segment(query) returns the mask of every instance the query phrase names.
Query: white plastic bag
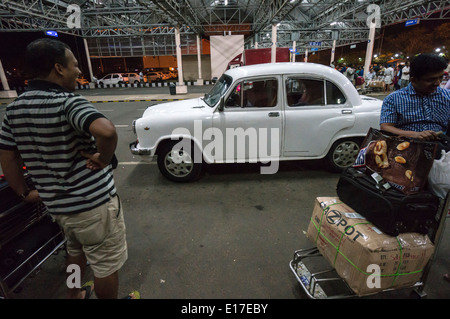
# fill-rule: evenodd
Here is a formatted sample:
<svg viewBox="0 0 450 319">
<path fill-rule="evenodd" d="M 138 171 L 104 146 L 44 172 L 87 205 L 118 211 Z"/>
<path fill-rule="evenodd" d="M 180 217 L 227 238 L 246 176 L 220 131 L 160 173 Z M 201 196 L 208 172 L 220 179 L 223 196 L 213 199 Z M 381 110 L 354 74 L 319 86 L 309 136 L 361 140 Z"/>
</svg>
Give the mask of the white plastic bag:
<svg viewBox="0 0 450 319">
<path fill-rule="evenodd" d="M 435 195 L 441 198 L 445 198 L 447 194 L 450 190 L 450 152 L 442 151 L 442 155 L 440 159 L 436 159 L 433 164 L 429 173 L 428 178 L 428 182 L 430 191 Z"/>
</svg>

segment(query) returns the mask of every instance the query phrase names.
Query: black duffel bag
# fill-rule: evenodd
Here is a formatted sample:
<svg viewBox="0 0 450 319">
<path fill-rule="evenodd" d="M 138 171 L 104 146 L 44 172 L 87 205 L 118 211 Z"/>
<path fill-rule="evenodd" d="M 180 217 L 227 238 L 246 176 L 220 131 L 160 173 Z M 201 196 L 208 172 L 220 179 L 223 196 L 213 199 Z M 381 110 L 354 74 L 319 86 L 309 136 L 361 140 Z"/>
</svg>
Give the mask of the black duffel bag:
<svg viewBox="0 0 450 319">
<path fill-rule="evenodd" d="M 341 175 L 337 185 L 337 194 L 341 201 L 342 201 L 373 224 L 384 233 L 392 236 L 396 236 L 400 233 L 411 232 L 417 232 L 423 234 L 427 234 L 430 229 L 436 228 L 436 214 L 438 213 L 440 202 L 440 198 L 425 190 L 414 194 L 407 195 L 392 187 L 386 182 L 376 173 L 370 176 L 356 168 L 347 168 Z"/>
</svg>

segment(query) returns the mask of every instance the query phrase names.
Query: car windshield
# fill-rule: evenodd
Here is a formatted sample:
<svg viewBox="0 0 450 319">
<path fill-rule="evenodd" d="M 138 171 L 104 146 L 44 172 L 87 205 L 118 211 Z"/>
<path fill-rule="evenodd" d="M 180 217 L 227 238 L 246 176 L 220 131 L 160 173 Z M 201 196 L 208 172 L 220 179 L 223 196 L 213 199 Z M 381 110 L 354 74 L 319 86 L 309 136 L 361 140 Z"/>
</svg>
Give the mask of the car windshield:
<svg viewBox="0 0 450 319">
<path fill-rule="evenodd" d="M 215 106 L 220 99 L 221 97 L 227 90 L 230 86 L 232 82 L 232 78 L 229 76 L 224 74 L 221 77 L 213 87 L 210 91 L 210 92 L 205 94 L 204 99 L 205 103 L 206 103 L 211 107 Z"/>
</svg>

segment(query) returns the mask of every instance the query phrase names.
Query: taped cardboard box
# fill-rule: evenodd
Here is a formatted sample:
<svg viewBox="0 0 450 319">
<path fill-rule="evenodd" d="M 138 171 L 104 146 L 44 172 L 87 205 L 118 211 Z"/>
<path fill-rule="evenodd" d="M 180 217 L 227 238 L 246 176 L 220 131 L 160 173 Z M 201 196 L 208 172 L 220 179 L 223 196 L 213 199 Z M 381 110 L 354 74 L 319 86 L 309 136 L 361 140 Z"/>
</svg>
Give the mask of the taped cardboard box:
<svg viewBox="0 0 450 319">
<path fill-rule="evenodd" d="M 422 273 L 434 250 L 434 246 L 426 235 L 415 233 L 404 233 L 396 237 L 384 234 L 362 216 L 343 203 L 336 197 L 317 197 L 307 233 L 307 237 L 313 242 L 324 257 L 335 269 L 339 276 L 344 279 L 351 289 L 359 296 L 373 294 L 389 288 L 398 288 L 413 285 L 421 280 Z"/>
</svg>

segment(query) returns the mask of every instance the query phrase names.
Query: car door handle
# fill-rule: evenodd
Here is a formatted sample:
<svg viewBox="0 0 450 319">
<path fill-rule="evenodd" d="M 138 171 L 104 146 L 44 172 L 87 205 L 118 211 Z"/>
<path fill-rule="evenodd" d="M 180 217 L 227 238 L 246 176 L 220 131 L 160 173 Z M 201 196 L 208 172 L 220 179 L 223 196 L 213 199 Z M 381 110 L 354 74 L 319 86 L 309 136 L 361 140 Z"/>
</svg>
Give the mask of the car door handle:
<svg viewBox="0 0 450 319">
<path fill-rule="evenodd" d="M 342 110 L 341 113 L 344 114 L 352 114 L 352 110 Z"/>
<path fill-rule="evenodd" d="M 278 112 L 269 112 L 268 116 L 271 117 L 279 117 L 280 115 L 280 113 Z"/>
</svg>

